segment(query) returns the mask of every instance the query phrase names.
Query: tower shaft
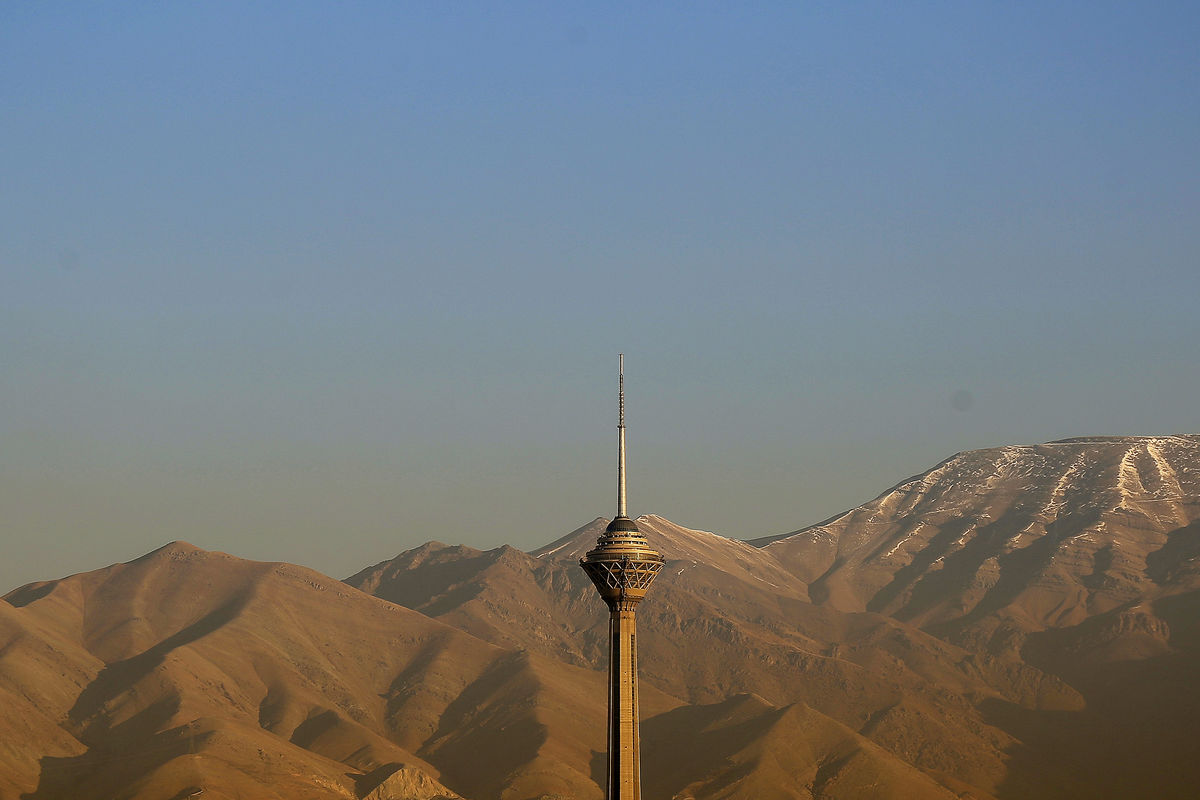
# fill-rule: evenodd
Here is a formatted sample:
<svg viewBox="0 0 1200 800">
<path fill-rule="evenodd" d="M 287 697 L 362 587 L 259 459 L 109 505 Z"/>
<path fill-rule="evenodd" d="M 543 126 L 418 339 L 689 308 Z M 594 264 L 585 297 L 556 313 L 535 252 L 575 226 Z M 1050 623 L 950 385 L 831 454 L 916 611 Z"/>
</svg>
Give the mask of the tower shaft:
<svg viewBox="0 0 1200 800">
<path fill-rule="evenodd" d="M 640 721 L 637 678 L 636 623 L 634 607 L 630 604 L 627 609 L 614 609 L 610 611 L 610 641 L 607 800 L 640 800 Z"/>
</svg>

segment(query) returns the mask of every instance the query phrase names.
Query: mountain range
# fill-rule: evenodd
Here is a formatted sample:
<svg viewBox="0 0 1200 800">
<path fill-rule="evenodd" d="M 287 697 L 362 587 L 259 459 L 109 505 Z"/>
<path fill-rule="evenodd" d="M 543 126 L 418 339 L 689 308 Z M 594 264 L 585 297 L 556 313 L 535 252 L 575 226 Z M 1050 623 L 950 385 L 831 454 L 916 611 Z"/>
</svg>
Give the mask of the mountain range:
<svg viewBox="0 0 1200 800">
<path fill-rule="evenodd" d="M 644 796 L 675 800 L 739 798 L 1185 798 L 1200 784 L 1200 686 L 1200 436 L 1098 437 L 960 453 L 838 517 L 789 533 L 750 542 L 684 527 L 652 514 L 636 521 L 668 563 L 639 611 Z M 577 563 L 608 522 L 601 517 L 530 553 L 505 546 L 486 551 L 431 541 L 340 581 L 294 564 L 249 561 L 175 542 L 128 563 L 15 589 L 0 605 L 0 799 L 367 798 L 374 800 L 598 800 L 603 797 L 607 631 L 606 610 Z"/>
</svg>

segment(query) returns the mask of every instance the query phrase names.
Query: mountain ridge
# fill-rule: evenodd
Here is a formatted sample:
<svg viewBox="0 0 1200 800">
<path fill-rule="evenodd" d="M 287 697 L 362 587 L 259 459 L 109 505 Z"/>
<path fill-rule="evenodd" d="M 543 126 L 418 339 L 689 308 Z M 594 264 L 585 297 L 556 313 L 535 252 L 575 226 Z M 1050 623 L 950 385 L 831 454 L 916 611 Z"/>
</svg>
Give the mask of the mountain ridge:
<svg viewBox="0 0 1200 800">
<path fill-rule="evenodd" d="M 1200 488 L 1200 436 L 1092 437 L 960 452 L 858 507 L 792 533 L 745 542 L 644 514 L 637 523 L 668 564 L 639 612 L 646 787 L 657 796 L 696 800 L 774 796 L 848 800 L 878 796 L 943 798 L 1187 797 L 1200 777 L 1200 742 L 1191 725 L 1200 705 Z M 210 796 L 495 799 L 601 798 L 607 616 L 576 563 L 608 521 L 602 516 L 529 553 L 506 545 L 486 550 L 430 541 L 340 580 L 286 562 L 253 562 L 175 541 L 124 564 L 16 588 L 0 604 L 0 705 L 13 711 L 0 716 L 0 800 L 181 797 L 200 787 Z"/>
</svg>

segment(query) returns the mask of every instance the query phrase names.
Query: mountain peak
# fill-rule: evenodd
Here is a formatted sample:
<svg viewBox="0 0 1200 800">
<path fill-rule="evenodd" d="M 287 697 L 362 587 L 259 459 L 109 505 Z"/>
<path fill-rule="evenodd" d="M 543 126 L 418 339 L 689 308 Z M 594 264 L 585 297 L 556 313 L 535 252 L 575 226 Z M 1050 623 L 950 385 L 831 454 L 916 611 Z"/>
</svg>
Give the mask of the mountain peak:
<svg viewBox="0 0 1200 800">
<path fill-rule="evenodd" d="M 139 557 L 133 559 L 127 563 L 131 564 L 154 559 L 168 559 L 175 560 L 186 559 L 209 554 L 229 555 L 218 551 L 209 551 L 183 540 L 174 540 L 150 551 Z"/>
</svg>

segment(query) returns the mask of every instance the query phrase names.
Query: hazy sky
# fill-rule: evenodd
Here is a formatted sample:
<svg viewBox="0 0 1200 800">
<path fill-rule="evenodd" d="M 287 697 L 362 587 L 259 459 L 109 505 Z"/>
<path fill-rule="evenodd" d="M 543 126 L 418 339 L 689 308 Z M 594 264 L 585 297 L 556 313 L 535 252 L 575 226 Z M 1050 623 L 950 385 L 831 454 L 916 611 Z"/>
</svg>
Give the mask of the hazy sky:
<svg viewBox="0 0 1200 800">
<path fill-rule="evenodd" d="M 1084 435 L 1196 432 L 1200 427 L 1200 9 L 1195 2 L 688 3 L 8 3 L 0 11 L 0 591 L 134 557 L 175 538 L 249 558 L 296 561 L 340 577 L 427 540 L 534 548 L 614 508 L 616 353 L 627 353 L 630 510 L 743 538 L 790 531 L 862 502 L 958 450 Z"/>
</svg>

